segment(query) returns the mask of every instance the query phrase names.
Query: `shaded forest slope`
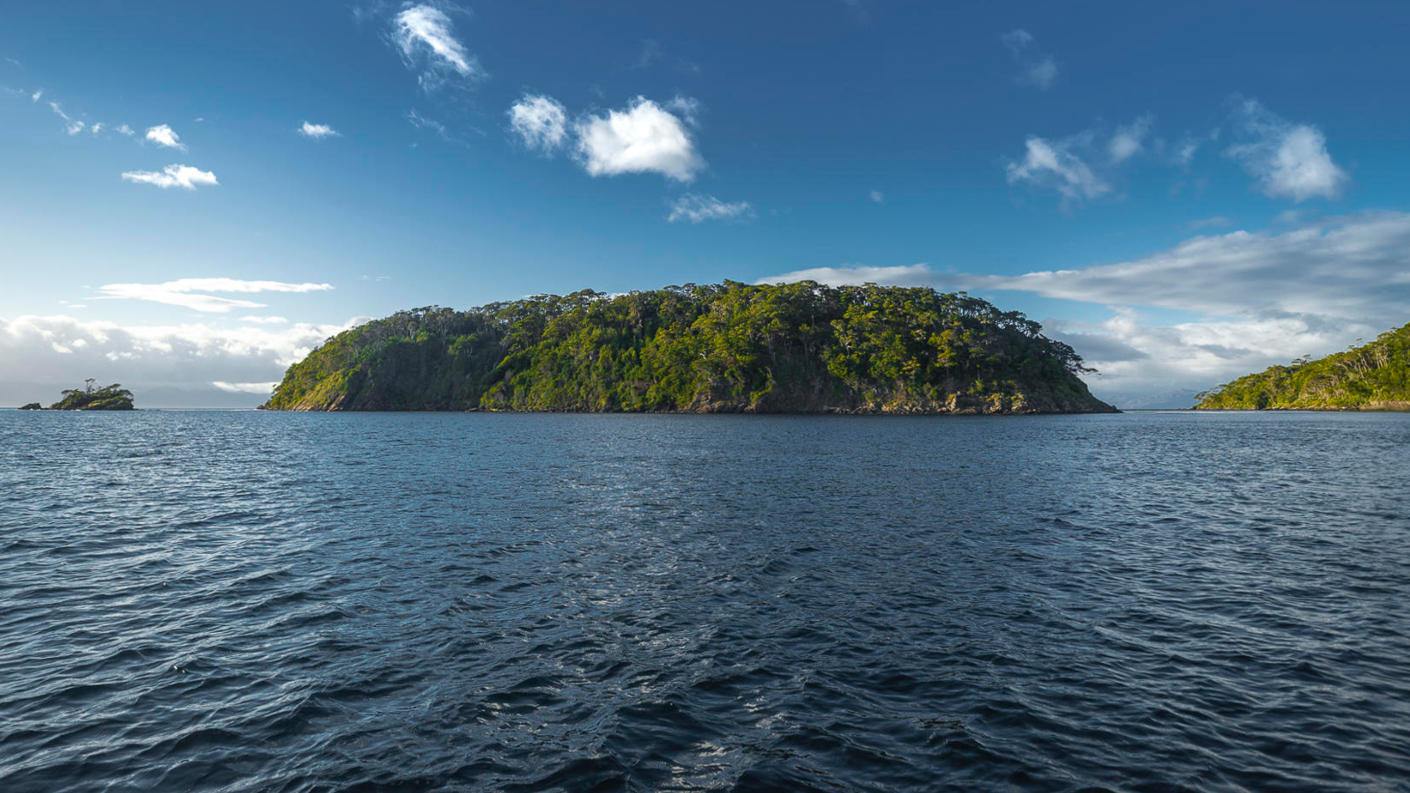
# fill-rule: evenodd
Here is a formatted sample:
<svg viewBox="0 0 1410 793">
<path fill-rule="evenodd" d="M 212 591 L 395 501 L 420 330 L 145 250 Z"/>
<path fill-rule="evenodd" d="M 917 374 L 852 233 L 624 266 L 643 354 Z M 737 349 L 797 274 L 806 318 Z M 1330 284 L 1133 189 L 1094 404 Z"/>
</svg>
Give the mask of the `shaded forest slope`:
<svg viewBox="0 0 1410 793">
<path fill-rule="evenodd" d="M 1213 410 L 1224 409 L 1383 410 L 1410 410 L 1410 329 L 1409 325 L 1382 334 L 1375 341 L 1315 360 L 1303 358 L 1284 366 L 1274 366 L 1260 373 L 1250 374 L 1199 395 L 1195 409 Z"/>
</svg>

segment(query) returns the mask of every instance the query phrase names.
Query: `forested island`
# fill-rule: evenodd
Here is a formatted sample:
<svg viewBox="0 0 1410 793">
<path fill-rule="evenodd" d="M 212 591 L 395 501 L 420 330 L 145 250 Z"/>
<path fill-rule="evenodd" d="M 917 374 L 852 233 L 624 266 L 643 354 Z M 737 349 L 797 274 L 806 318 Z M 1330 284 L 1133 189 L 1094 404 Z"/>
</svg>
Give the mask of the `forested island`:
<svg viewBox="0 0 1410 793">
<path fill-rule="evenodd" d="M 131 391 L 121 388 L 120 384 L 99 387 L 93 379 L 85 380 L 85 389 L 68 389 L 61 392 L 63 399 L 49 406 L 47 410 L 102 410 L 106 411 L 127 410 L 134 410 L 134 397 Z M 19 408 L 23 410 L 38 410 L 45 409 L 38 403 L 30 403 Z"/>
<path fill-rule="evenodd" d="M 956 414 L 1113 412 L 1114 408 L 1094 398 L 1078 375 L 1089 371 L 1070 346 L 1042 336 L 1040 324 L 963 293 L 875 285 L 831 287 L 812 282 L 757 286 L 728 281 L 718 285 L 688 285 L 614 295 L 585 290 L 564 296 L 544 295 L 462 311 L 433 306 L 405 311 L 340 333 L 289 368 L 264 410 L 431 411 L 702 412 Z"/>
<path fill-rule="evenodd" d="M 1303 357 L 1287 365 L 1274 366 L 1260 373 L 1250 374 L 1199 395 L 1196 410 L 1265 409 L 1309 410 L 1410 410 L 1410 324 L 1380 335 L 1375 341 L 1315 360 Z"/>
</svg>

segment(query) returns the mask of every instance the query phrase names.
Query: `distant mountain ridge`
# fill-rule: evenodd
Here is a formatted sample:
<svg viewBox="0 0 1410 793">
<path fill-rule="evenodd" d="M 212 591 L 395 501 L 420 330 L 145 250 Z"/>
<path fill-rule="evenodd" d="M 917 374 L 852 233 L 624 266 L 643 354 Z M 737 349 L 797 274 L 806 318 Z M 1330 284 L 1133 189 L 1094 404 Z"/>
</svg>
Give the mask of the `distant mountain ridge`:
<svg viewBox="0 0 1410 793">
<path fill-rule="evenodd" d="M 755 286 L 728 281 L 719 285 L 688 285 L 612 296 L 587 290 L 565 296 L 543 295 L 460 312 L 434 306 L 406 311 L 339 333 L 290 368 L 264 408 L 276 410 L 482 410 L 601 412 L 915 413 L 942 414 L 1114 412 L 1114 408 L 1094 398 L 1078 375 L 1086 370 L 1071 346 L 1043 337 L 1039 324 L 963 293 L 943 294 L 927 288 L 864 286 L 829 287 L 812 282 Z"/>
<path fill-rule="evenodd" d="M 1250 374 L 1199 395 L 1195 409 L 1206 410 L 1231 409 L 1372 410 L 1410 410 L 1410 324 L 1380 335 L 1375 341 L 1315 360 L 1300 359 L 1288 365 L 1274 366 L 1260 373 Z"/>
</svg>

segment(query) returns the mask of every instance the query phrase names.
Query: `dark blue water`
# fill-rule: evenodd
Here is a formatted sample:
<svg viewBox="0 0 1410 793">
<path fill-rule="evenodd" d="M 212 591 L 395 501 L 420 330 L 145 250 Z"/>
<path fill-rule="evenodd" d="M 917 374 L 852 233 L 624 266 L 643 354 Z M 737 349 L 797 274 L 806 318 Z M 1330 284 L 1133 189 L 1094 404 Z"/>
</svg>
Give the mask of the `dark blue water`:
<svg viewBox="0 0 1410 793">
<path fill-rule="evenodd" d="M 966 419 L 495 415 L 332 415 L 144 411 L 133 415 L 0 412 L 0 791 L 605 790 L 1410 790 L 1410 415 L 1184 414 Z"/>
</svg>

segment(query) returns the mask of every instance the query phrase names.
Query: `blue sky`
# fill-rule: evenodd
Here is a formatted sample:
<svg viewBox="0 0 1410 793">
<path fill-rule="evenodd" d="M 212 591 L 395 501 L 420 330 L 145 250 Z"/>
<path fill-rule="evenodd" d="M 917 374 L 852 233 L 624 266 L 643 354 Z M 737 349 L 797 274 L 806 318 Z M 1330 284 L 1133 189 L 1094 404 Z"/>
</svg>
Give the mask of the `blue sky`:
<svg viewBox="0 0 1410 793">
<path fill-rule="evenodd" d="M 542 292 L 645 289 L 672 283 L 807 277 L 966 289 L 1038 319 L 1101 369 L 1093 390 L 1126 405 L 1153 404 L 1304 353 L 1321 354 L 1410 320 L 1407 105 L 1399 100 L 1410 11 L 1398 4 L 972 4 L 818 1 L 774 4 L 544 3 L 12 4 L 0 29 L 0 268 L 0 401 L 28 400 L 91 376 L 146 388 L 173 403 L 254 404 L 290 361 L 348 322 L 427 303 L 465 307 Z"/>
</svg>

